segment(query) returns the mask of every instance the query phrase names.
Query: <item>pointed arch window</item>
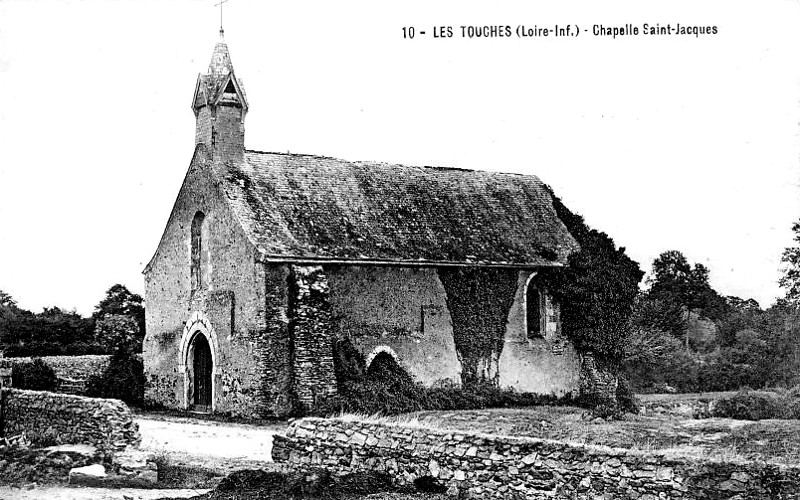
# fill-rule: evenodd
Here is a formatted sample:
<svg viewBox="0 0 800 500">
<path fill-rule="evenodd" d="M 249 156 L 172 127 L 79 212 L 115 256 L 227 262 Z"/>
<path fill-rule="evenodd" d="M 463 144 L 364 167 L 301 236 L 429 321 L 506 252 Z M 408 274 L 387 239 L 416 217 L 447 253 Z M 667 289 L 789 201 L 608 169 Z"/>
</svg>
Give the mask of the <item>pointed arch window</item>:
<svg viewBox="0 0 800 500">
<path fill-rule="evenodd" d="M 192 291 L 200 290 L 208 287 L 209 278 L 208 274 L 209 268 L 208 230 L 206 217 L 203 212 L 199 211 L 194 215 L 191 226 L 191 279 Z"/>
<path fill-rule="evenodd" d="M 544 338 L 546 330 L 545 322 L 546 318 L 546 313 L 545 294 L 537 282 L 534 274 L 528 280 L 526 285 L 525 294 L 526 335 L 528 339 L 535 339 Z"/>
</svg>

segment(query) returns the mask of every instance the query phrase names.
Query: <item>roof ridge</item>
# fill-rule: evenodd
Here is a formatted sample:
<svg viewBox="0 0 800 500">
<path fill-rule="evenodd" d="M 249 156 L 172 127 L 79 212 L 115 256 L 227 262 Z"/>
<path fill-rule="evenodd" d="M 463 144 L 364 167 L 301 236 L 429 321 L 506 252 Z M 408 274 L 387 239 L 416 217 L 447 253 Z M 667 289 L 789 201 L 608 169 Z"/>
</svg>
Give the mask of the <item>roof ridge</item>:
<svg viewBox="0 0 800 500">
<path fill-rule="evenodd" d="M 496 175 L 502 175 L 517 176 L 538 179 L 535 174 L 526 174 L 514 172 L 496 171 L 458 167 L 431 165 L 421 165 L 373 160 L 350 160 L 329 156 L 305 153 L 297 153 L 270 151 L 263 151 L 245 148 L 245 153 L 253 153 L 261 155 L 274 155 L 286 157 L 304 157 L 335 161 L 351 164 L 358 164 L 368 166 L 376 166 L 378 165 L 387 166 L 430 169 L 434 170 L 476 173 L 484 173 Z"/>
</svg>

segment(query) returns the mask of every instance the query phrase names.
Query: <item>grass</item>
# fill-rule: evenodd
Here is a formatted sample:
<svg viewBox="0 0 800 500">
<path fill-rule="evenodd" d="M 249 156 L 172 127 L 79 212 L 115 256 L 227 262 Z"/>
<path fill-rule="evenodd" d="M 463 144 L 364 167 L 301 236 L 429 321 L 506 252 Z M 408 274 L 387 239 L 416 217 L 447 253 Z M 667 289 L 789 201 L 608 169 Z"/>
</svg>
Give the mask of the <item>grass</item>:
<svg viewBox="0 0 800 500">
<path fill-rule="evenodd" d="M 424 420 L 414 414 L 387 415 L 375 414 L 370 415 L 355 413 L 342 413 L 339 415 L 329 417 L 330 419 L 348 422 L 360 422 L 370 424 L 378 424 L 388 426 L 400 426 L 415 429 L 442 429 L 443 427 L 440 422 L 428 420 Z"/>
<path fill-rule="evenodd" d="M 607 421 L 593 418 L 590 412 L 581 408 L 544 406 L 521 409 L 493 409 L 450 412 L 434 411 L 417 412 L 408 416 L 422 427 L 427 421 L 442 428 L 499 435 L 531 437 L 572 443 L 614 447 L 679 456 L 718 458 L 722 455 L 730 459 L 763 461 L 796 465 L 800 460 L 800 420 L 764 420 L 755 422 L 716 418 L 698 420 L 660 415 L 656 416 L 626 415 L 624 419 Z"/>
<path fill-rule="evenodd" d="M 158 477 L 158 481 L 153 488 L 174 489 L 198 489 L 213 488 L 219 483 L 223 476 L 219 473 L 202 467 L 190 466 L 174 463 L 167 454 L 162 452 L 156 455 L 153 460 L 157 463 Z"/>
</svg>

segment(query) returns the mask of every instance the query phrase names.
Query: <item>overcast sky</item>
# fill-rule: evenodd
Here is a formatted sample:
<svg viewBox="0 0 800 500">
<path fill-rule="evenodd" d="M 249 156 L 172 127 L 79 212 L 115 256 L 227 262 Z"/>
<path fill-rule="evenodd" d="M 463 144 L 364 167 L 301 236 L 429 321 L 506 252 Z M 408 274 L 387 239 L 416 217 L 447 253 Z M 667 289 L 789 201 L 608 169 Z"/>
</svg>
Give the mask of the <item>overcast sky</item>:
<svg viewBox="0 0 800 500">
<path fill-rule="evenodd" d="M 781 250 L 792 243 L 791 223 L 800 217 L 800 4 L 799 0 L 599 2 L 447 2 L 264 1 L 230 0 L 224 7 L 224 27 L 236 74 L 243 80 L 250 104 L 244 141 L 249 149 L 326 155 L 353 160 L 371 160 L 536 174 L 592 226 L 607 232 L 646 269 L 660 252 L 674 248 L 710 268 L 712 285 L 721 293 L 755 298 L 765 307 L 777 298 Z M 89 314 L 108 287 L 117 282 L 143 294 L 142 270 L 155 250 L 193 152 L 194 120 L 190 105 L 197 74 L 206 70 L 220 28 L 216 1 L 0 1 L 0 287 L 34 312 L 51 304 Z M 510 25 L 577 25 L 582 31 L 578 38 L 461 38 L 460 26 Z M 642 30 L 643 24 L 717 26 L 717 35 L 595 37 L 592 25 L 620 26 L 628 23 Z M 454 38 L 433 39 L 434 26 L 453 26 Z M 403 26 L 417 28 L 415 39 L 403 39 Z"/>
</svg>

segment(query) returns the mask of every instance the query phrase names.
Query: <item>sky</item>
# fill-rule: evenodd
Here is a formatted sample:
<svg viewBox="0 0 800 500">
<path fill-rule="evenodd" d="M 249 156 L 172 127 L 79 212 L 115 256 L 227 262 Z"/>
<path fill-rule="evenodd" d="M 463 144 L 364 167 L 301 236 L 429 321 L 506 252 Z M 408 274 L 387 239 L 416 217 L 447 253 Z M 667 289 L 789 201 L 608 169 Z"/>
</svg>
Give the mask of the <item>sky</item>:
<svg viewBox="0 0 800 500">
<path fill-rule="evenodd" d="M 245 143 L 249 149 L 324 155 L 341 158 L 536 174 L 593 227 L 605 231 L 648 271 L 658 253 L 674 249 L 711 269 L 711 285 L 722 294 L 756 299 L 766 307 L 782 294 L 778 285 L 781 251 L 792 243 L 791 222 L 800 219 L 800 0 L 696 1 L 355 1 L 270 1 L 230 0 L 222 6 L 225 35 L 237 76 L 243 81 L 249 99 Z M 30 311 L 53 305 L 89 314 L 110 286 L 120 282 L 135 292 L 144 293 L 143 268 L 152 257 L 189 164 L 194 146 L 194 116 L 190 107 L 197 74 L 206 70 L 220 27 L 218 0 L 168 1 L 0 0 L 0 287 Z M 642 35 L 643 25 L 717 26 L 712 35 Z M 567 26 L 580 29 L 578 37 L 516 37 L 516 28 Z M 511 26 L 512 37 L 462 38 L 460 26 Z M 640 35 L 594 36 L 594 25 L 638 27 Z M 453 38 L 433 38 L 435 27 L 452 27 Z M 415 27 L 415 38 L 404 38 L 404 28 Z"/>
</svg>

